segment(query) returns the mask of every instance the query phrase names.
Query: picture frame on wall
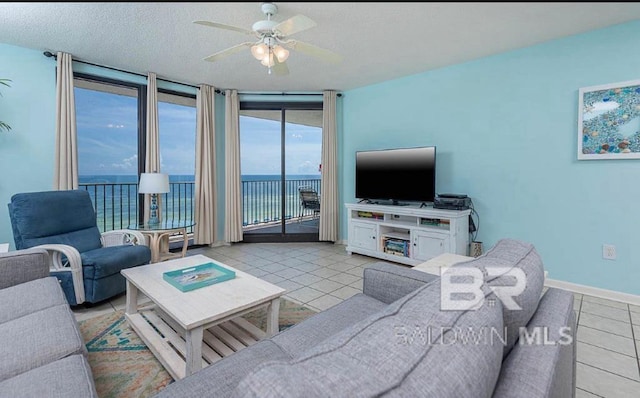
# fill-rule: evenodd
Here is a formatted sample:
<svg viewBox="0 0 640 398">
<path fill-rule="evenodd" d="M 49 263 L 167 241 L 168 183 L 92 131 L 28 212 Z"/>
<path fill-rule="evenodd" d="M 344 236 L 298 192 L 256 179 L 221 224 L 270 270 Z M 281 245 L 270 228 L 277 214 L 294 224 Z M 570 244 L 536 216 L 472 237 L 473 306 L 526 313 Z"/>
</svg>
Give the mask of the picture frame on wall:
<svg viewBox="0 0 640 398">
<path fill-rule="evenodd" d="M 621 159 L 640 159 L 640 79 L 623 82 L 580 88 L 579 93 L 578 122 L 578 160 Z"/>
</svg>

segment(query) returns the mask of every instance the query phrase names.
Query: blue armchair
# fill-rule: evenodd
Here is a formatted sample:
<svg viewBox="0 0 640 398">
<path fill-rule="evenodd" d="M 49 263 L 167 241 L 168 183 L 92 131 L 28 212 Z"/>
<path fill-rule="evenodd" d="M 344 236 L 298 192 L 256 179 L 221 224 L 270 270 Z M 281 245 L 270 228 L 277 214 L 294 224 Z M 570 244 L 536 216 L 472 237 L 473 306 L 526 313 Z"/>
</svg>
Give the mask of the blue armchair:
<svg viewBox="0 0 640 398">
<path fill-rule="evenodd" d="M 151 255 L 149 247 L 145 245 L 145 238 L 140 232 L 128 230 L 118 230 L 101 233 L 97 227 L 96 214 L 88 192 L 81 190 L 69 190 L 22 193 L 13 195 L 8 206 L 16 249 L 24 249 L 36 247 L 46 249 L 52 257 L 51 274 L 58 278 L 70 305 L 77 305 L 84 302 L 97 303 L 126 291 L 126 281 L 119 271 L 123 269 L 150 263 Z"/>
</svg>

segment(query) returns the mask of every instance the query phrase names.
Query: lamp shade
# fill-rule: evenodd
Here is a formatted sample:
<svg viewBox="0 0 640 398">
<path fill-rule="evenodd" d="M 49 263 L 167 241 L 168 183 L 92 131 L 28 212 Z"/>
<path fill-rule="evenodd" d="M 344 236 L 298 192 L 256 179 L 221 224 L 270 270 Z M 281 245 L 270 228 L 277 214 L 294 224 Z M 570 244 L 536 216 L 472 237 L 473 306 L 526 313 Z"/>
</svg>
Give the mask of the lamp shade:
<svg viewBox="0 0 640 398">
<path fill-rule="evenodd" d="M 165 193 L 169 193 L 169 179 L 167 174 L 159 173 L 141 173 L 138 192 L 142 194 Z"/>
<path fill-rule="evenodd" d="M 269 53 L 269 54 L 265 56 L 263 60 L 261 62 L 262 65 L 269 67 L 271 67 L 275 65 L 273 53 Z"/>
<path fill-rule="evenodd" d="M 273 48 L 273 52 L 277 58 L 278 62 L 282 63 L 286 61 L 287 60 L 290 52 L 281 46 L 278 45 Z"/>
<path fill-rule="evenodd" d="M 259 43 L 261 44 L 253 45 L 251 48 L 251 52 L 254 57 L 258 60 L 262 60 L 268 53 L 270 49 L 263 43 Z"/>
</svg>

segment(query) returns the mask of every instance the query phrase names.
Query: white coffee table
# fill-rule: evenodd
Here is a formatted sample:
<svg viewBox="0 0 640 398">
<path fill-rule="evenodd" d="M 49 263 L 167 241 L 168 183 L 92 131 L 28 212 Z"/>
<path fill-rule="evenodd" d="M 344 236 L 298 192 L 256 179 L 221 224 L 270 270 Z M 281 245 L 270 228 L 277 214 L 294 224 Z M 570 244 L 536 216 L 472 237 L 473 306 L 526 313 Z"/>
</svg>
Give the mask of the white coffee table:
<svg viewBox="0 0 640 398">
<path fill-rule="evenodd" d="M 176 381 L 190 375 L 216 361 L 279 331 L 278 321 L 280 296 L 284 294 L 284 289 L 202 255 L 197 255 L 121 270 L 127 282 L 126 305 L 125 316 L 131 326 Z M 234 279 L 186 292 L 181 291 L 162 279 L 164 272 L 202 264 L 213 262 L 234 271 L 237 275 Z M 267 320 L 266 333 L 240 316 L 263 306 L 267 306 Z M 143 293 L 152 303 L 143 308 L 138 306 L 139 292 Z"/>
</svg>

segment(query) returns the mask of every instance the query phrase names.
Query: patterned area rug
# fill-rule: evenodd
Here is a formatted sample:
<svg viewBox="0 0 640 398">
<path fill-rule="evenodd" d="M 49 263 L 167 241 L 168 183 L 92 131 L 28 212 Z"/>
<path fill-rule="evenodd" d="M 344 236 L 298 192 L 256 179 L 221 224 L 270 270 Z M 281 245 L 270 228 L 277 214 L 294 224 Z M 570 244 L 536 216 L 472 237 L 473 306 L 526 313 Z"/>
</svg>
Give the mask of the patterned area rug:
<svg viewBox="0 0 640 398">
<path fill-rule="evenodd" d="M 102 398 L 150 397 L 156 394 L 168 385 L 173 379 L 133 330 L 129 326 L 124 317 L 124 310 L 119 311 L 78 322 L 89 353 L 88 357 L 94 378 L 98 395 Z M 279 318 L 280 330 L 283 330 L 302 321 L 315 313 L 313 310 L 281 298 Z M 249 321 L 264 330 L 266 326 L 266 309 L 259 309 L 243 316 Z"/>
</svg>

